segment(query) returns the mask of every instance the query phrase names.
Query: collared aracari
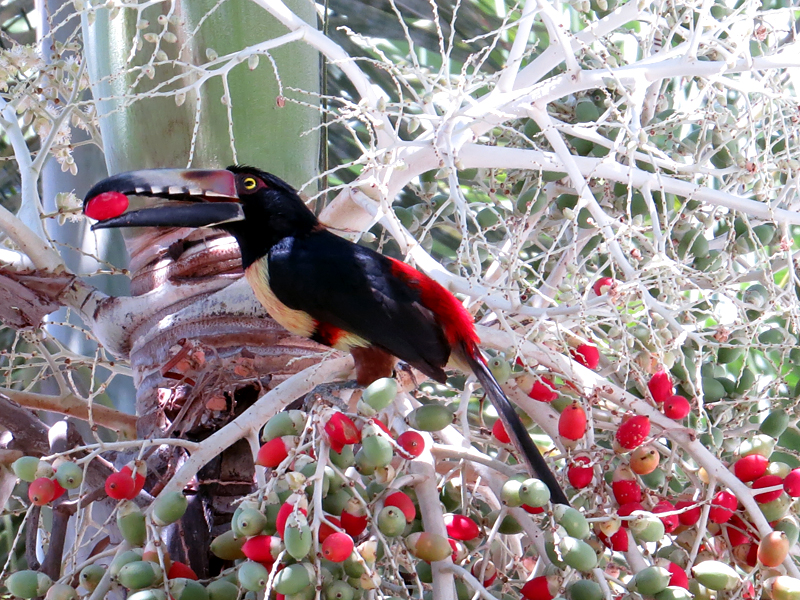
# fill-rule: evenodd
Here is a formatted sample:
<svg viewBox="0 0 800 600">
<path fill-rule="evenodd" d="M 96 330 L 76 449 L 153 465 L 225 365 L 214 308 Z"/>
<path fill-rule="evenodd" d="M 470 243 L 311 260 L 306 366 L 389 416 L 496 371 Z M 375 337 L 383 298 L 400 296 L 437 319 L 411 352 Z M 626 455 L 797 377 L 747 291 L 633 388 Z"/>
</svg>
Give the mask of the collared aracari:
<svg viewBox="0 0 800 600">
<path fill-rule="evenodd" d="M 553 503 L 569 504 L 565 494 L 482 356 L 472 316 L 448 290 L 411 266 L 351 242 L 328 231 L 309 210 L 292 187 L 274 175 L 253 168 L 233 166 L 225 170 L 185 170 L 157 169 L 122 173 L 99 182 L 87 194 L 83 209 L 89 217 L 104 219 L 93 225 L 93 229 L 137 226 L 212 227 L 228 231 L 239 243 L 246 279 L 270 315 L 289 331 L 343 351 L 353 351 L 355 358 L 384 356 L 391 360 L 400 359 L 440 383 L 445 383 L 448 364 L 473 372 L 497 410 L 512 441 L 534 475 L 548 485 Z M 184 202 L 174 203 L 123 213 L 128 204 L 122 195 L 149 196 Z M 113 205 L 110 211 L 103 204 L 109 202 Z"/>
</svg>

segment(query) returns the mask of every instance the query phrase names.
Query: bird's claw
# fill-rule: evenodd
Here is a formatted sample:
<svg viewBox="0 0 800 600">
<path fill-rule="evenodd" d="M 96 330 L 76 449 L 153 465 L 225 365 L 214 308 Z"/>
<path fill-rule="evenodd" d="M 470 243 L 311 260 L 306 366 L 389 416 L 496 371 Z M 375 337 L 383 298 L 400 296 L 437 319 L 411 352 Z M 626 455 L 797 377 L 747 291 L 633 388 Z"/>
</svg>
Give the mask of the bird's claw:
<svg viewBox="0 0 800 600">
<path fill-rule="evenodd" d="M 307 411 L 311 410 L 320 400 L 336 407 L 345 412 L 349 410 L 347 402 L 334 392 L 345 390 L 351 390 L 359 387 L 355 380 L 346 380 L 348 381 L 333 382 L 321 384 L 316 387 L 303 398 L 303 409 Z"/>
</svg>

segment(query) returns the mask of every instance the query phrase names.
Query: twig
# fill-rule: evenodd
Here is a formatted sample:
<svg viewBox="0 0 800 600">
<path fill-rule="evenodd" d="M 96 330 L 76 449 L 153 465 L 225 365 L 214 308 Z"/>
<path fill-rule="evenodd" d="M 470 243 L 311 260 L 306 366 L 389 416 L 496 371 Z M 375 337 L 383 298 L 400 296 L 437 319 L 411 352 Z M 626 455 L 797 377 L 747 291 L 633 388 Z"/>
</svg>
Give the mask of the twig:
<svg viewBox="0 0 800 600">
<path fill-rule="evenodd" d="M 0 397 L 4 397 L 24 407 L 35 410 L 44 410 L 89 421 L 90 413 L 89 402 L 73 393 L 68 393 L 58 396 L 54 396 L 5 388 L 0 388 Z M 92 418 L 95 423 L 119 433 L 128 439 L 136 439 L 136 429 L 137 417 L 96 403 L 92 403 L 91 410 Z"/>
<path fill-rule="evenodd" d="M 32 412 L 13 401 L 6 395 L 0 392 L 0 422 L 13 436 L 13 441 L 8 448 L 20 450 L 29 455 L 45 455 L 49 452 L 48 429 Z"/>
</svg>

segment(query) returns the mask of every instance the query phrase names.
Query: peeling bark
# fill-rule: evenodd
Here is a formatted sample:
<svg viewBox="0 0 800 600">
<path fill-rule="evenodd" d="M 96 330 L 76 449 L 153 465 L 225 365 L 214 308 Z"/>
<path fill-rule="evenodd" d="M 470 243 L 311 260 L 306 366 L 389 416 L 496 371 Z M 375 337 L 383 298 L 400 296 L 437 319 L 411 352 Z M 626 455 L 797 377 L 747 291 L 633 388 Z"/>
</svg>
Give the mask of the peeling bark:
<svg viewBox="0 0 800 600">
<path fill-rule="evenodd" d="M 51 273 L 34 270 L 19 271 L 8 266 L 0 267 L 0 320 L 7 326 L 19 329 L 36 328 L 40 326 L 44 317 L 62 306 L 58 298 L 74 279 L 74 276 L 68 273 Z"/>
</svg>

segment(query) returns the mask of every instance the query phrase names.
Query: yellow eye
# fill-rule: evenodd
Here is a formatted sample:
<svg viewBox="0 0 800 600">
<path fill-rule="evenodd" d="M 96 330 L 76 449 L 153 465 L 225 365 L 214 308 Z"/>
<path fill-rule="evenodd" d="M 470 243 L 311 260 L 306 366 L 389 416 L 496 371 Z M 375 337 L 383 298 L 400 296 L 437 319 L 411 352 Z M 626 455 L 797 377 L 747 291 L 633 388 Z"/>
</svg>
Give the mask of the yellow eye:
<svg viewBox="0 0 800 600">
<path fill-rule="evenodd" d="M 256 188 L 257 184 L 256 180 L 252 177 L 248 177 L 243 180 L 243 184 L 246 190 L 252 190 Z"/>
</svg>

